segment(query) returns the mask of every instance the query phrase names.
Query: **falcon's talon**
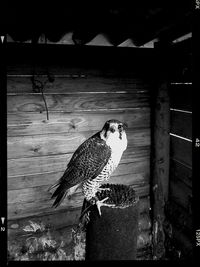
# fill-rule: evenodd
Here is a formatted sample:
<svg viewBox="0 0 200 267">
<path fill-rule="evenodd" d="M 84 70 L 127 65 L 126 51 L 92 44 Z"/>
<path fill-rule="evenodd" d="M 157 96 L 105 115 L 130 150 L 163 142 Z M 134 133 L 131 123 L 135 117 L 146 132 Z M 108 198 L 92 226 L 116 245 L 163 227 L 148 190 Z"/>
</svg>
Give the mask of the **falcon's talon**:
<svg viewBox="0 0 200 267">
<path fill-rule="evenodd" d="M 85 218 L 86 224 L 90 221 L 90 211 L 85 214 Z"/>
<path fill-rule="evenodd" d="M 100 216 L 101 216 L 101 208 L 102 206 L 115 207 L 115 205 L 114 204 L 110 204 L 104 203 L 109 197 L 107 197 L 102 200 L 98 200 L 96 203 L 97 208 Z"/>
</svg>

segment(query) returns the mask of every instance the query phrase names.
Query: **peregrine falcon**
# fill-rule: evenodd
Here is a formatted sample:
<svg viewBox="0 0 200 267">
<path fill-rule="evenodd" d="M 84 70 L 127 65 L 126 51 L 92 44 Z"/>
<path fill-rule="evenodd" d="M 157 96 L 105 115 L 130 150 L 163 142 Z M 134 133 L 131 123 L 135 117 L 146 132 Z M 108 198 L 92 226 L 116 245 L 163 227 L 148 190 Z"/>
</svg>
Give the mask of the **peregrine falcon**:
<svg viewBox="0 0 200 267">
<path fill-rule="evenodd" d="M 111 206 L 113 205 L 104 203 L 108 198 L 102 200 L 98 200 L 96 193 L 102 190 L 106 190 L 106 188 L 100 188 L 101 184 L 109 179 L 109 178 L 118 165 L 123 153 L 127 147 L 127 139 L 125 129 L 127 124 L 114 119 L 106 121 L 106 122 L 101 130 L 89 138 L 78 147 L 71 158 L 63 175 L 55 184 L 51 186 L 49 190 L 57 187 L 52 196 L 55 200 L 52 206 L 57 207 L 63 201 L 66 196 L 69 197 L 81 185 L 85 199 L 92 204 L 96 204 L 100 215 L 101 215 L 101 206 Z"/>
</svg>

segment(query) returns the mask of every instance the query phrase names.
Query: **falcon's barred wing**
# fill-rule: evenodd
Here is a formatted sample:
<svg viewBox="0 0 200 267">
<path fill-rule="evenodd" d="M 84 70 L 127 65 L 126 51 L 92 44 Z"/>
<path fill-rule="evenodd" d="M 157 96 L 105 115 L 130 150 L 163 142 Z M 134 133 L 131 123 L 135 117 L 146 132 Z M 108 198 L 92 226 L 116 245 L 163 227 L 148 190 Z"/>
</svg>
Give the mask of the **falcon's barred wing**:
<svg viewBox="0 0 200 267">
<path fill-rule="evenodd" d="M 69 183 L 73 186 L 81 182 L 90 178 L 95 178 L 102 170 L 107 163 L 111 155 L 111 150 L 106 144 L 98 135 L 94 135 L 83 143 L 74 153 L 70 161 L 67 166 L 67 168 L 61 179 L 63 182 L 63 180 L 68 182 Z"/>
<path fill-rule="evenodd" d="M 58 186 L 54 193 L 53 192 L 52 198 L 57 197 L 55 201 L 54 205 L 58 206 L 64 198 L 66 194 L 67 189 L 76 185 L 88 179 L 92 179 L 96 177 L 100 174 L 104 167 L 107 163 L 111 155 L 111 150 L 106 144 L 100 137 L 99 134 L 95 134 L 95 135 L 86 140 L 83 144 L 82 143 L 74 153 L 70 161 L 67 166 L 67 168 L 63 175 L 56 184 L 51 187 L 51 189 L 56 186 Z"/>
</svg>

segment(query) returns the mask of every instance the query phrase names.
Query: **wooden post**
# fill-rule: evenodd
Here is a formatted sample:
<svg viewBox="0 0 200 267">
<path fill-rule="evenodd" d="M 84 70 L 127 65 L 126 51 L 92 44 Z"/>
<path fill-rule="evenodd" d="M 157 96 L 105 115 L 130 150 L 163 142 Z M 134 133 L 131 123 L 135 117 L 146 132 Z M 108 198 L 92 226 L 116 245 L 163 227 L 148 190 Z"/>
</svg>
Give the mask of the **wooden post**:
<svg viewBox="0 0 200 267">
<path fill-rule="evenodd" d="M 157 89 L 157 91 L 155 95 L 154 104 L 152 112 L 153 117 L 152 148 L 152 180 L 151 193 L 152 199 L 153 231 L 152 235 L 153 251 L 153 259 L 158 260 L 164 258 L 165 252 L 165 245 L 164 247 L 165 236 L 163 228 L 163 224 L 165 219 L 165 214 L 164 210 L 168 197 L 169 171 L 169 159 L 170 137 L 169 133 L 170 129 L 170 115 L 169 96 L 167 82 L 165 75 L 163 76 L 164 71 L 162 74 L 158 73 L 158 77 L 161 76 Z"/>
<path fill-rule="evenodd" d="M 87 226 L 86 231 L 86 260 L 135 260 L 136 258 L 137 247 L 138 225 L 138 199 L 135 194 L 135 191 L 131 187 L 122 185 L 117 185 L 111 184 L 104 187 L 110 187 L 111 191 L 103 191 L 103 193 L 99 199 L 104 199 L 107 195 L 109 198 L 106 202 L 111 204 L 115 204 L 115 208 L 107 207 L 102 207 L 101 210 L 102 213 L 100 217 L 95 205 L 92 209 L 90 215 L 90 220 Z"/>
</svg>

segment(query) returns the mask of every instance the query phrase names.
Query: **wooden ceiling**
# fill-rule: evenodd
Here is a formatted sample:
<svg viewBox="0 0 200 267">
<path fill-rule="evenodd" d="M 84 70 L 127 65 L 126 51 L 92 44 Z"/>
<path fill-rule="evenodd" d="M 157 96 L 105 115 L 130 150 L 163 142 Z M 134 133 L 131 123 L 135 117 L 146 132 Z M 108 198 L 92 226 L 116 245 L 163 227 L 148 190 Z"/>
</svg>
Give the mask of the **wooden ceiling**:
<svg viewBox="0 0 200 267">
<path fill-rule="evenodd" d="M 192 22 L 192 10 L 190 5 L 179 8 L 171 8 L 147 7 L 137 8 L 133 6 L 124 8 L 117 8 L 101 7 L 97 5 L 89 8 L 83 6 L 74 8 L 58 6 L 46 9 L 35 8 L 31 8 L 32 12 L 26 12 L 18 8 L 10 10 L 9 15 L 4 23 L 6 31 L 8 37 L 8 41 L 21 42 L 33 42 L 38 43 L 43 42 L 48 43 L 62 43 L 80 45 L 99 45 L 126 46 L 132 46 L 141 47 L 152 42 L 159 41 L 170 43 L 174 40 L 191 32 Z"/>
</svg>

